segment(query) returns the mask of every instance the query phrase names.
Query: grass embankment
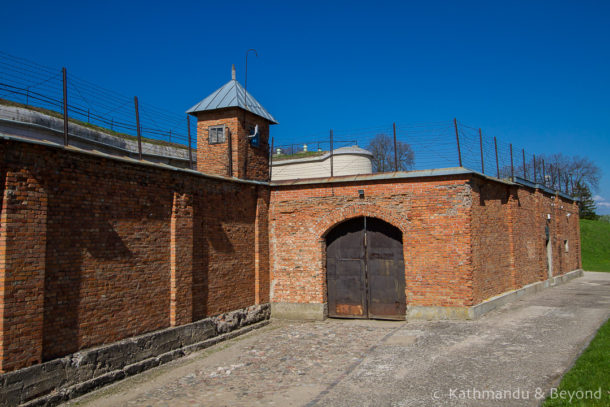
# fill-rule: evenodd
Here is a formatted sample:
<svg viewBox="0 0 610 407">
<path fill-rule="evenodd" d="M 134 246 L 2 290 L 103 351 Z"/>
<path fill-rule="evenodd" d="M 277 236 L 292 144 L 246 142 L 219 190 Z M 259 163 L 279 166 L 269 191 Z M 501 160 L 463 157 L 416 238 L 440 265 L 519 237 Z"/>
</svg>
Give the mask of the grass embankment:
<svg viewBox="0 0 610 407">
<path fill-rule="evenodd" d="M 595 271 L 610 272 L 610 223 L 602 221 L 587 220 L 583 219 L 580 221 L 581 237 L 581 245 L 583 269 L 589 271 Z"/>
<path fill-rule="evenodd" d="M 610 406 L 610 321 L 607 321 L 599 330 L 597 334 L 569 372 L 564 376 L 558 388 L 552 391 L 542 407 L 572 406 Z"/>
<path fill-rule="evenodd" d="M 328 152 L 324 151 L 309 151 L 305 152 L 301 151 L 293 154 L 285 154 L 273 155 L 273 161 L 294 160 L 292 159 L 308 158 L 313 157 L 320 156 Z"/>
<path fill-rule="evenodd" d="M 69 117 L 69 123 L 73 123 L 87 128 L 105 133 L 122 139 L 136 141 L 138 137 L 115 131 L 111 129 L 93 124 Z M 60 119 L 63 119 L 63 114 L 47 109 L 24 104 L 0 98 L 0 105 L 10 106 L 22 108 L 34 111 L 53 117 Z M 186 149 L 187 146 L 180 144 L 152 138 L 142 137 L 142 141 L 151 144 L 170 146 L 176 148 Z"/>
</svg>

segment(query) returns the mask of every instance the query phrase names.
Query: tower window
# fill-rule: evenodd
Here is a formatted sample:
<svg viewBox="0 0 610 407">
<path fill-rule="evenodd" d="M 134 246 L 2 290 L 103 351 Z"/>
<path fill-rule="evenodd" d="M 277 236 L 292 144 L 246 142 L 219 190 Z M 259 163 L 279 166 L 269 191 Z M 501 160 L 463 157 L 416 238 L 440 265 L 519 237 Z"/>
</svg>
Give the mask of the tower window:
<svg viewBox="0 0 610 407">
<path fill-rule="evenodd" d="M 209 144 L 215 144 L 224 143 L 225 141 L 225 126 L 212 126 L 208 128 L 209 138 Z"/>
</svg>

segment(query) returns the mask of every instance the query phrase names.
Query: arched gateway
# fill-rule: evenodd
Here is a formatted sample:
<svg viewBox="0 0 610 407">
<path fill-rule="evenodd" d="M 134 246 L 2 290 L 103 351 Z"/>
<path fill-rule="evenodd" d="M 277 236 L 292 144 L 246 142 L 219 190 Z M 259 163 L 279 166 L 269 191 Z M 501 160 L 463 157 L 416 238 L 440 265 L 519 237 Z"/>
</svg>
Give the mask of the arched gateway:
<svg viewBox="0 0 610 407">
<path fill-rule="evenodd" d="M 327 261 L 328 312 L 330 317 L 393 319 L 405 319 L 406 306 L 404 260 L 403 255 L 402 234 L 399 229 L 379 219 L 367 217 L 357 217 L 338 224 L 326 235 Z"/>
</svg>

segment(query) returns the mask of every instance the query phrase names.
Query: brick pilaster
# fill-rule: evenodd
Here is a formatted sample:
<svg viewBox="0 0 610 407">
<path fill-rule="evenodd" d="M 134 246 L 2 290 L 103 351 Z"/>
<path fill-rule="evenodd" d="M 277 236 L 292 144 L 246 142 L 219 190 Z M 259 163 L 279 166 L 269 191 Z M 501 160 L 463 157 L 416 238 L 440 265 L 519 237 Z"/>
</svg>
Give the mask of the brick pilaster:
<svg viewBox="0 0 610 407">
<path fill-rule="evenodd" d="M 269 223 L 268 218 L 270 193 L 267 188 L 258 188 L 257 193 L 257 203 L 255 223 L 255 303 L 258 304 L 269 302 L 269 233 Z"/>
<path fill-rule="evenodd" d="M 193 322 L 193 298 L 192 294 L 193 274 L 193 210 L 192 199 L 190 195 L 174 192 L 171 221 L 170 260 L 171 275 L 170 290 L 170 325 L 175 326 Z"/>
<path fill-rule="evenodd" d="M 506 220 L 507 224 L 508 240 L 509 245 L 508 249 L 509 255 L 509 262 L 510 282 L 513 289 L 519 288 L 517 284 L 515 254 L 515 230 L 516 213 L 518 202 L 518 193 L 516 189 L 510 188 L 508 190 L 509 197 L 508 198 L 508 207 Z"/>
<path fill-rule="evenodd" d="M 3 189 L 0 222 L 0 373 L 29 366 L 42 361 L 45 270 L 47 214 L 47 193 L 32 173 L 26 169 L 13 172 L 8 171 L 2 176 Z"/>
</svg>

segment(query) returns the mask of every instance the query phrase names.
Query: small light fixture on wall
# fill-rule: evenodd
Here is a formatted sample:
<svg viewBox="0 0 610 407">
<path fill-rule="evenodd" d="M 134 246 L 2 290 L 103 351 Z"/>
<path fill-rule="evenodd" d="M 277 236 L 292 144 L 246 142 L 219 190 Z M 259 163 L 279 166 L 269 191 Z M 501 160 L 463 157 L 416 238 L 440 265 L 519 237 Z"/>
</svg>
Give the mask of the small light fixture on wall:
<svg viewBox="0 0 610 407">
<path fill-rule="evenodd" d="M 359 198 L 363 199 L 364 197 L 364 190 L 358 190 Z"/>
</svg>

